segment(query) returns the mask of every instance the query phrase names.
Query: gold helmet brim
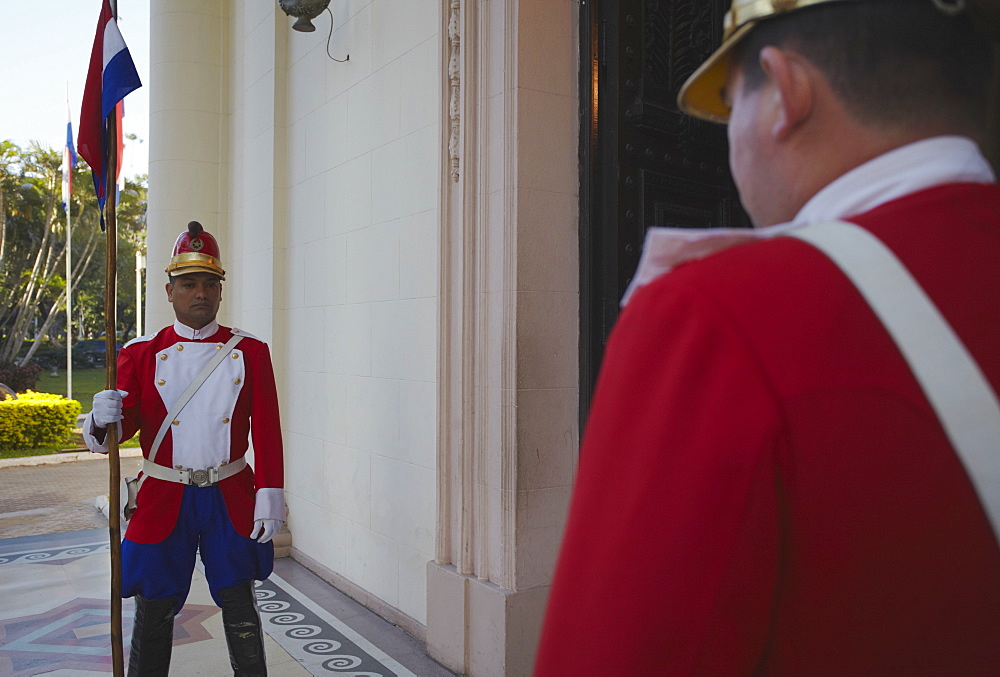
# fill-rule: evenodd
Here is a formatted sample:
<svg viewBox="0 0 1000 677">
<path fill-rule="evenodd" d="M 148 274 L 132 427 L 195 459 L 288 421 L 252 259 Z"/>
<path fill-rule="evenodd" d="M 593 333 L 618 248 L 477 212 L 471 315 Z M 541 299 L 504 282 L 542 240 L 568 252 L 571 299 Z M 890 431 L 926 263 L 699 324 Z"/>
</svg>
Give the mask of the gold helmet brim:
<svg viewBox="0 0 1000 677">
<path fill-rule="evenodd" d="M 730 107 L 726 104 L 724 92 L 728 76 L 731 53 L 734 46 L 752 29 L 756 22 L 748 22 L 739 28 L 725 39 L 722 45 L 689 77 L 680 90 L 678 96 L 678 107 L 685 113 L 695 117 L 723 124 L 728 122 L 731 111 Z"/>
<path fill-rule="evenodd" d="M 680 110 L 695 117 L 724 124 L 728 122 L 731 110 L 725 101 L 724 90 L 727 81 L 733 48 L 761 21 L 812 6 L 832 2 L 841 2 L 845 0 L 733 0 L 731 8 L 726 14 L 724 20 L 722 44 L 687 80 L 679 91 L 677 100 Z"/>
<path fill-rule="evenodd" d="M 192 273 L 204 272 L 217 275 L 221 280 L 225 281 L 225 272 L 219 260 L 210 255 L 198 253 L 183 253 L 172 257 L 165 271 L 171 277 Z"/>
</svg>

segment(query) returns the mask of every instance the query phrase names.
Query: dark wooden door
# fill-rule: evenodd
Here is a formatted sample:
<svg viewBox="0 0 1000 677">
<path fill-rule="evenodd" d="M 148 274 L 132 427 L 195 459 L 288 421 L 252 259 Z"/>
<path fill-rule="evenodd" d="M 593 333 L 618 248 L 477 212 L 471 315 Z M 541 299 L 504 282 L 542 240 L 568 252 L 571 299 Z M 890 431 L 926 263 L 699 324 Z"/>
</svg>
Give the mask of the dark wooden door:
<svg viewBox="0 0 1000 677">
<path fill-rule="evenodd" d="M 677 109 L 676 94 L 687 77 L 721 41 L 722 18 L 730 0 L 581 0 L 581 423 L 585 421 L 608 335 L 618 315 L 620 299 L 632 277 L 640 256 L 646 228 L 654 226 L 689 227 L 748 227 L 750 222 L 741 208 L 728 169 L 726 127 L 685 116 Z"/>
</svg>

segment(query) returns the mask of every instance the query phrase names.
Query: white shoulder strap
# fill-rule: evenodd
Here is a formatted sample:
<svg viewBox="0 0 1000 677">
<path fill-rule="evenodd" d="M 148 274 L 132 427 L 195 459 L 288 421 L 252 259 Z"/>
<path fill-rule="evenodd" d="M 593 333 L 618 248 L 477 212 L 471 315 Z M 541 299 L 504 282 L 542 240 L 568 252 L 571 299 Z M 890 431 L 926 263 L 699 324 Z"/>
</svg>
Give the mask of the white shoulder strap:
<svg viewBox="0 0 1000 677">
<path fill-rule="evenodd" d="M 234 334 L 230 339 L 203 368 L 196 377 L 170 408 L 159 429 L 152 445 L 148 458 L 149 462 L 153 463 L 159 448 L 172 422 L 201 386 L 215 369 L 229 353 L 245 336 Z"/>
<path fill-rule="evenodd" d="M 811 244 L 825 253 L 854 284 L 880 319 L 902 353 L 932 406 L 974 486 L 1000 544 L 1000 403 L 972 356 L 935 305 L 893 252 L 870 232 L 854 224 L 841 221 L 833 221 L 803 227 L 786 233 Z"/>
</svg>

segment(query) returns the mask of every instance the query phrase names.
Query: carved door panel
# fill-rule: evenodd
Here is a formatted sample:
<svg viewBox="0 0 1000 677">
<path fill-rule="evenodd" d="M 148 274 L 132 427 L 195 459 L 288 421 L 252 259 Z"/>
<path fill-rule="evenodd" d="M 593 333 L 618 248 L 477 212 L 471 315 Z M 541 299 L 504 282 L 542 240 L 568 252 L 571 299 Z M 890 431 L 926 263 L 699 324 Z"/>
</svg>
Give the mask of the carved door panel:
<svg viewBox="0 0 1000 677">
<path fill-rule="evenodd" d="M 726 127 L 685 116 L 676 107 L 676 94 L 684 81 L 721 41 L 722 18 L 730 0 L 582 0 L 581 5 L 581 231 L 581 422 L 585 419 L 607 337 L 618 314 L 618 302 L 631 279 L 639 259 L 646 229 L 653 226 L 692 227 L 748 227 L 750 222 L 743 211 L 729 173 Z"/>
</svg>

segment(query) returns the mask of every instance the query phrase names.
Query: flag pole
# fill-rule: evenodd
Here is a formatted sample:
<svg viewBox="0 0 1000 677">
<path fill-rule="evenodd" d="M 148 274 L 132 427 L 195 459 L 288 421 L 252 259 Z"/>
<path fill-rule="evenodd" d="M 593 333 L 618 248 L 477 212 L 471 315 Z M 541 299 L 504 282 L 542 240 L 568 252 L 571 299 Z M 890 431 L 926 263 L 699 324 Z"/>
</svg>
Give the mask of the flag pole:
<svg viewBox="0 0 1000 677">
<path fill-rule="evenodd" d="M 81 108 L 79 150 L 92 169 L 99 204 L 103 204 L 102 225 L 106 222 L 105 344 L 106 368 L 106 389 L 115 389 L 117 385 L 117 353 L 116 349 L 117 195 L 113 188 L 109 207 L 107 199 L 109 185 L 114 186 L 117 175 L 118 153 L 116 104 L 142 84 L 117 25 L 117 1 L 102 0 L 101 7 Z M 107 431 L 109 466 L 109 522 L 111 565 L 111 628 L 110 632 L 114 675 L 123 676 L 122 610 L 121 509 L 120 479 L 121 475 L 118 441 L 118 425 L 111 425 Z"/>
<path fill-rule="evenodd" d="M 114 108 L 105 119 L 106 148 L 108 152 L 108 160 L 106 164 L 106 270 L 105 300 L 106 389 L 117 389 L 116 310 L 117 233 L 117 189 L 116 185 L 118 144 L 116 112 Z M 122 586 L 121 539 L 120 528 L 120 491 L 121 477 L 117 425 L 109 425 L 107 431 L 109 455 L 109 531 L 111 550 L 111 636 L 113 671 L 114 677 L 124 677 L 124 669 L 121 590 Z M 110 0 L 112 20 L 117 22 L 117 0 Z"/>
<path fill-rule="evenodd" d="M 72 384 L 72 273 L 71 222 L 71 195 L 66 196 L 66 297 L 66 363 L 67 399 L 73 399 Z M 73 164 L 71 161 L 64 170 L 70 172 L 69 184 L 71 193 Z M 68 90 L 68 80 L 66 84 L 67 119 L 70 120 Z M 68 134 L 67 145 L 70 139 Z M 67 151 L 64 147 L 64 156 Z"/>
<path fill-rule="evenodd" d="M 72 364 L 72 263 L 71 236 L 71 205 L 67 202 L 66 211 L 66 342 L 67 378 L 66 382 L 67 392 L 67 399 L 73 399 Z"/>
</svg>

